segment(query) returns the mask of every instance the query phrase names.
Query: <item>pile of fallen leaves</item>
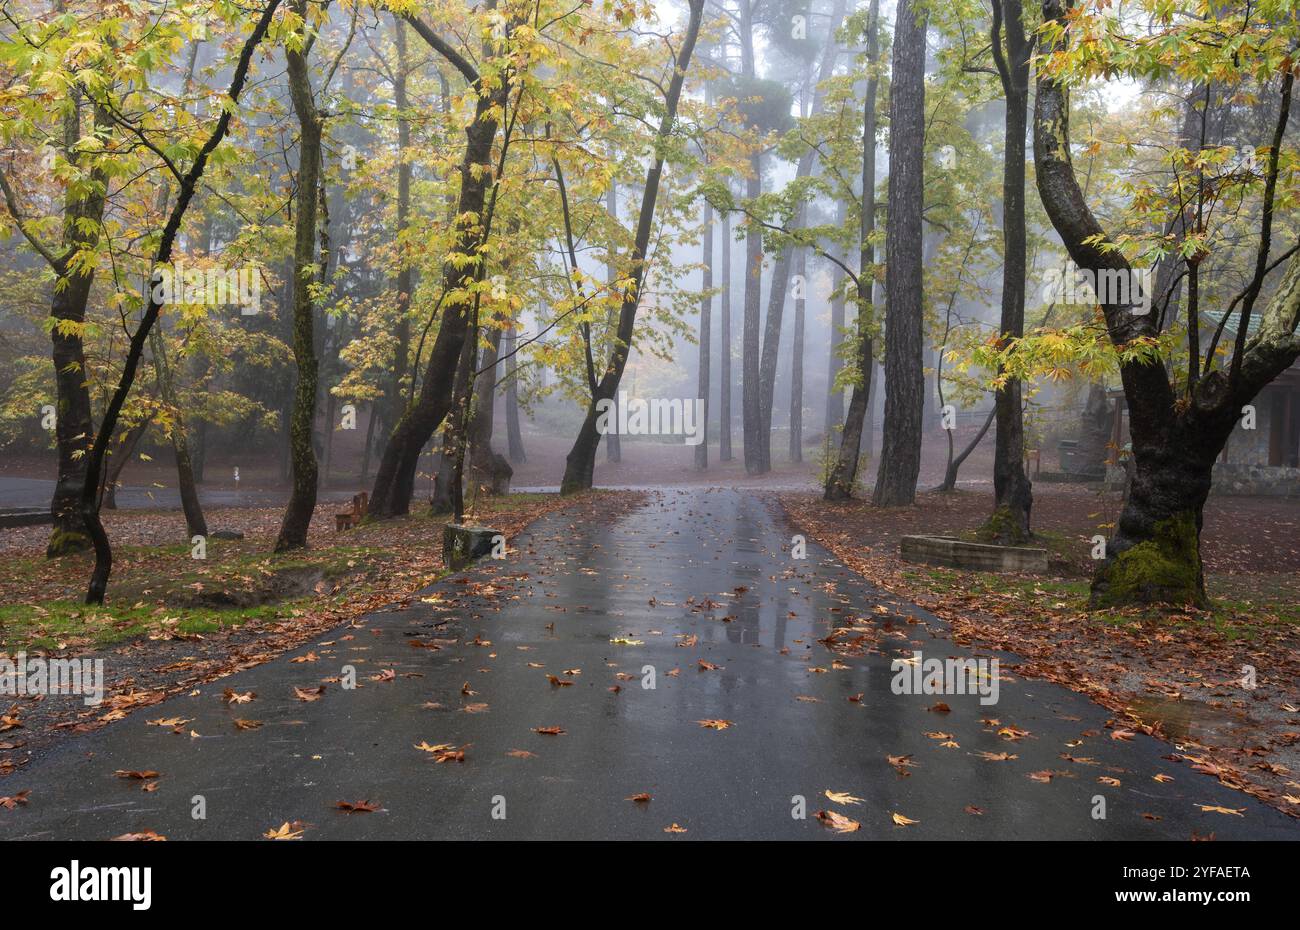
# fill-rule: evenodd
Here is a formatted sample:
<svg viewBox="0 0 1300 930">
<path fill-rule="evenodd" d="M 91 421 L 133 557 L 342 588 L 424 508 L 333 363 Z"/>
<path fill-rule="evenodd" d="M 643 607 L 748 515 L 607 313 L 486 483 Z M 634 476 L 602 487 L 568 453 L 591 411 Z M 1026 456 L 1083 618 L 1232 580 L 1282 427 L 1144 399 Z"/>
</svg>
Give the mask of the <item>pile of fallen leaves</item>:
<svg viewBox="0 0 1300 930">
<path fill-rule="evenodd" d="M 916 507 L 885 511 L 861 502 L 828 503 L 808 494 L 785 494 L 779 498 L 789 522 L 872 583 L 923 608 L 948 627 L 944 632 L 958 643 L 1008 651 L 1024 659 L 1012 668 L 1022 676 L 1049 680 L 1086 695 L 1116 713 L 1113 726 L 1151 734 L 1174 743 L 1172 757 L 1296 816 L 1300 816 L 1300 639 L 1297 624 L 1256 611 L 1181 612 L 1091 611 L 1084 595 L 1063 595 L 1059 583 L 1019 576 L 1014 584 L 998 584 L 996 576 L 907 564 L 897 556 L 900 535 L 941 529 L 950 534 L 963 529 L 927 516 L 928 496 Z M 1269 527 L 1255 524 L 1260 539 L 1269 537 Z M 909 623 L 930 624 L 928 617 L 910 617 Z M 1243 563 L 1275 567 L 1271 559 Z M 829 644 L 833 650 L 867 644 Z"/>
</svg>

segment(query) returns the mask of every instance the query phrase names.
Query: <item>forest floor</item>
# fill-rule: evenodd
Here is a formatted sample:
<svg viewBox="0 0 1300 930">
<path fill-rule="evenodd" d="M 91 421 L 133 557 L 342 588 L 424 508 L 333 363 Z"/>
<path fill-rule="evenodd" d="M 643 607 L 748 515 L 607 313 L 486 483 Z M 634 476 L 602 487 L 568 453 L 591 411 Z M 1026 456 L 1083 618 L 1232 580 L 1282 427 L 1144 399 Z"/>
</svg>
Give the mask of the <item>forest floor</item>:
<svg viewBox="0 0 1300 930">
<path fill-rule="evenodd" d="M 43 552 L 48 526 L 7 530 L 0 585 L 0 653 L 104 658 L 105 698 L 97 708 L 43 701 L 41 694 L 18 699 L 0 717 L 0 754 L 0 776 L 47 747 L 60 732 L 86 732 L 204 682 L 268 661 L 326 631 L 387 606 L 409 604 L 417 592 L 447 574 L 442 559 L 442 527 L 448 518 L 429 514 L 417 500 L 414 514 L 337 533 L 333 526 L 338 504 L 320 504 L 312 521 L 308 550 L 277 554 L 271 552 L 283 514 L 282 507 L 211 509 L 205 514 L 211 527 L 244 533 L 243 540 L 208 539 L 205 560 L 193 559 L 182 515 L 176 511 L 106 511 L 105 523 L 114 545 L 114 566 L 106 606 L 86 607 L 81 600 L 94 558 L 88 553 L 47 561 Z M 542 514 L 571 509 L 576 519 L 595 508 L 614 509 L 637 496 L 598 492 L 564 500 L 552 494 L 516 494 L 473 502 L 466 521 L 498 529 L 509 541 Z"/>
<path fill-rule="evenodd" d="M 1024 659 L 1014 669 L 1022 675 L 1049 680 L 1083 693 L 1122 716 L 1130 727 L 1170 740 L 1180 757 L 1295 816 L 1300 816 L 1300 512 L 1300 500 L 1212 497 L 1207 505 L 1202 540 L 1212 611 L 1095 611 L 1088 608 L 1091 537 L 1107 533 L 1119 510 L 1118 494 L 1074 487 L 1037 485 L 1033 518 L 1038 544 L 1051 552 L 1052 573 L 1044 576 L 975 573 L 903 562 L 898 555 L 899 537 L 915 533 L 970 534 L 988 514 L 988 492 L 924 493 L 913 507 L 883 510 L 859 501 L 832 505 L 809 493 L 787 493 L 779 497 L 789 522 L 879 587 L 919 604 L 949 624 L 954 641 L 1012 651 Z M 1255 688 L 1243 687 L 1247 667 L 1255 668 Z"/>
</svg>

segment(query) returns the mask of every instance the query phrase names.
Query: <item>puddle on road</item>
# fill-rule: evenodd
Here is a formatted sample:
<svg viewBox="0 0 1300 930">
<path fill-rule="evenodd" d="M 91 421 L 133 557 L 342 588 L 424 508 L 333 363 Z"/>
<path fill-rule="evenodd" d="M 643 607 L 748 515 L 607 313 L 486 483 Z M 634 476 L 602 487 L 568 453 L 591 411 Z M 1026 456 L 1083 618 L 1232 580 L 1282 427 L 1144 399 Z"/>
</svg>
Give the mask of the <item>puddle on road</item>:
<svg viewBox="0 0 1300 930">
<path fill-rule="evenodd" d="M 1236 714 L 1193 700 L 1179 700 L 1164 698 L 1137 698 L 1126 707 L 1127 712 L 1145 724 L 1154 726 L 1158 722 L 1162 733 L 1174 740 L 1186 740 L 1198 743 L 1215 742 L 1225 745 L 1231 745 L 1236 741 L 1229 739 L 1225 742 L 1225 736 L 1237 735 L 1246 729 L 1246 722 Z"/>
</svg>

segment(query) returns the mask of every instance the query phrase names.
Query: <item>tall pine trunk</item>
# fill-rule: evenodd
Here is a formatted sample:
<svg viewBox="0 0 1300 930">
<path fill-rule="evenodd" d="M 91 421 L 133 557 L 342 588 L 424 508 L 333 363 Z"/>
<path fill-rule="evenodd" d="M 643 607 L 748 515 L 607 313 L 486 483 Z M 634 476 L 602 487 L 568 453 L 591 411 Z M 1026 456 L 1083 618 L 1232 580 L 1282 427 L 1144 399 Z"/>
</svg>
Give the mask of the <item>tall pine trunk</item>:
<svg viewBox="0 0 1300 930">
<path fill-rule="evenodd" d="M 892 59 L 892 81 L 889 106 L 890 126 L 888 214 L 886 245 L 885 411 L 883 443 L 873 500 L 878 506 L 899 506 L 914 503 L 920 464 L 925 388 L 923 364 L 922 228 L 925 121 L 925 21 L 914 0 L 899 0 Z"/>
<path fill-rule="evenodd" d="M 742 435 L 745 470 L 750 476 L 766 472 L 763 450 L 767 444 L 762 434 L 762 394 L 760 384 L 761 293 L 763 252 L 762 233 L 757 223 L 751 220 L 747 227 L 745 239 L 745 283 L 742 322 Z M 752 202 L 762 194 L 762 153 L 756 152 L 750 157 L 750 173 L 746 180 L 746 198 Z"/>
<path fill-rule="evenodd" d="M 871 327 L 874 322 L 875 249 L 870 240 L 875 228 L 876 110 L 879 81 L 877 71 L 879 55 L 878 0 L 870 0 L 867 30 L 868 77 L 863 108 L 863 134 L 864 144 L 861 174 L 862 195 L 859 228 L 860 249 L 859 254 L 856 349 L 854 361 L 858 371 L 842 433 L 837 459 L 827 480 L 823 497 L 829 501 L 846 500 L 852 496 L 860 461 L 864 423 L 870 431 L 869 413 L 873 369 Z"/>
<path fill-rule="evenodd" d="M 732 369 L 732 322 L 731 305 L 732 283 L 732 256 L 733 242 L 729 213 L 725 212 L 721 215 L 721 240 L 722 244 L 721 267 L 722 285 L 720 295 L 719 405 L 719 461 L 728 462 L 733 459 L 732 442 L 732 400 L 733 392 Z"/>
<path fill-rule="evenodd" d="M 522 439 L 519 414 L 518 390 L 517 341 L 515 328 L 512 324 L 503 337 L 504 351 L 507 357 L 506 372 L 505 410 L 507 426 L 508 456 L 511 461 L 517 463 L 526 463 L 526 454 Z"/>
<path fill-rule="evenodd" d="M 1022 338 L 1024 330 L 1026 275 L 1025 167 L 1025 139 L 1027 128 L 1029 63 L 1031 47 L 1024 33 L 1022 0 L 993 0 L 992 49 L 1005 95 L 1004 173 L 1003 182 L 1003 263 L 1000 338 L 1005 341 Z M 994 474 L 994 511 L 984 528 L 984 536 L 1003 544 L 1020 544 L 1030 537 L 1031 483 L 1024 466 L 1024 431 L 1022 385 L 1018 378 L 1008 378 L 995 394 L 996 424 Z M 1001 32 L 1005 32 L 1005 55 Z"/>
<path fill-rule="evenodd" d="M 802 462 L 802 449 L 803 383 L 804 379 L 803 368 L 805 345 L 806 289 L 807 273 L 806 249 L 799 248 L 795 259 L 794 274 L 800 285 L 794 297 L 795 314 L 792 343 L 791 387 L 789 417 L 789 460 L 797 464 Z"/>
<path fill-rule="evenodd" d="M 832 264 L 831 273 L 830 327 L 827 375 L 827 392 L 824 431 L 827 443 L 845 422 L 844 392 L 835 386 L 843 365 L 841 354 L 846 317 L 846 301 L 843 294 L 844 272 L 838 265 Z M 847 221 L 847 206 L 842 199 L 837 206 L 836 225 L 842 228 Z M 835 256 L 842 261 L 848 257 L 838 245 L 832 245 Z"/>
<path fill-rule="evenodd" d="M 703 207 L 702 266 L 702 279 L 701 288 L 704 293 L 701 301 L 698 344 L 699 348 L 697 394 L 703 405 L 703 416 L 700 424 L 701 440 L 695 448 L 694 459 L 695 467 L 702 471 L 708 468 L 708 435 L 710 380 L 711 328 L 713 276 L 713 227 L 712 210 L 707 201 Z"/>
</svg>

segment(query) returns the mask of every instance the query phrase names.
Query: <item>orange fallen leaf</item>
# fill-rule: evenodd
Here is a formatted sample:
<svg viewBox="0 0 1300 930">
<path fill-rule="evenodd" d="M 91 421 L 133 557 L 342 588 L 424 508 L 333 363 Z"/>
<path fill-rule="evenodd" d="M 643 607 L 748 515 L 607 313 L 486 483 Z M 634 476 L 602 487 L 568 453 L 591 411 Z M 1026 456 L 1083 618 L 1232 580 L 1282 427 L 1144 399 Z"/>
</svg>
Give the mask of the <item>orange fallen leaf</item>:
<svg viewBox="0 0 1300 930">
<path fill-rule="evenodd" d="M 820 810 L 814 815 L 822 824 L 837 833 L 848 833 L 857 831 L 862 826 L 859 822 L 833 811 Z"/>
</svg>

